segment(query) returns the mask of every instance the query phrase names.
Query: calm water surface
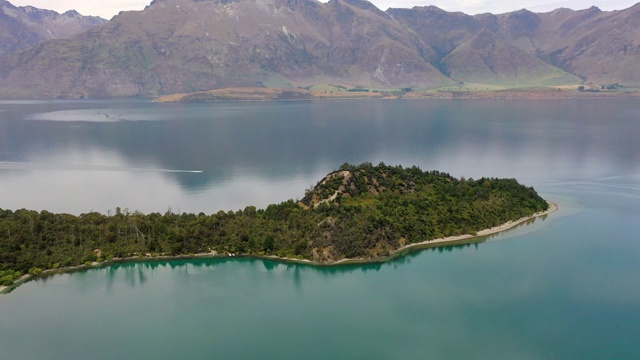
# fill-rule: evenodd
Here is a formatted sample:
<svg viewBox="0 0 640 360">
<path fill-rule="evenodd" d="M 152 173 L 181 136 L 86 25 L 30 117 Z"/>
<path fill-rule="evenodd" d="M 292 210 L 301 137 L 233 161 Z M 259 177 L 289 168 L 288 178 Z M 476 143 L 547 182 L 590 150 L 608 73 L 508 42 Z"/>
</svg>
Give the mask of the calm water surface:
<svg viewBox="0 0 640 360">
<path fill-rule="evenodd" d="M 428 250 L 379 265 L 320 268 L 247 259 L 220 259 L 124 264 L 32 281 L 0 299 L 0 353 L 7 359 L 130 358 L 319 358 L 382 359 L 432 358 L 575 359 L 636 358 L 640 350 L 640 145 L 640 103 L 631 100 L 526 101 L 374 101 L 186 104 L 157 104 L 124 100 L 103 102 L 0 102 L 0 208 L 46 210 L 79 214 L 93 210 L 107 213 L 118 207 L 144 211 L 214 212 L 302 197 L 305 189 L 346 161 L 414 165 L 467 177 L 515 177 L 561 205 L 560 212 L 471 246 Z"/>
</svg>

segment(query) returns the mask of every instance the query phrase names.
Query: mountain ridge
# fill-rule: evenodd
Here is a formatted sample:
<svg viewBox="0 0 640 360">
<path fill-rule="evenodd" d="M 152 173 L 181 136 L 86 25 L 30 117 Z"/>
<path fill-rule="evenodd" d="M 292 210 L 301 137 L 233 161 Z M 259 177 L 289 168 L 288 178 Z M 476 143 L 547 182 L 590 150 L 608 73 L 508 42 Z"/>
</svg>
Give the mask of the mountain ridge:
<svg viewBox="0 0 640 360">
<path fill-rule="evenodd" d="M 413 88 L 432 89 L 469 83 L 503 86 L 551 86 L 587 84 L 604 85 L 617 83 L 632 86 L 640 86 L 640 28 L 640 4 L 624 10 L 604 12 L 596 8 L 578 11 L 559 9 L 545 13 L 534 13 L 524 9 L 510 13 L 469 15 L 444 11 L 434 6 L 381 10 L 366 0 L 332 0 L 327 3 L 311 0 L 155 0 L 142 11 L 122 11 L 108 22 L 68 39 L 45 41 L 0 61 L 0 98 L 156 97 L 164 94 L 197 92 L 229 87 L 255 87 L 290 88 L 329 85 L 383 89 Z"/>
<path fill-rule="evenodd" d="M 93 16 L 83 16 L 73 9 L 61 14 L 55 11 L 40 9 L 30 6 L 17 7 L 4 0 L 0 0 L 0 55 L 10 54 L 27 49 L 45 40 L 67 38 L 85 31 L 92 27 L 105 23 L 107 20 Z"/>
</svg>

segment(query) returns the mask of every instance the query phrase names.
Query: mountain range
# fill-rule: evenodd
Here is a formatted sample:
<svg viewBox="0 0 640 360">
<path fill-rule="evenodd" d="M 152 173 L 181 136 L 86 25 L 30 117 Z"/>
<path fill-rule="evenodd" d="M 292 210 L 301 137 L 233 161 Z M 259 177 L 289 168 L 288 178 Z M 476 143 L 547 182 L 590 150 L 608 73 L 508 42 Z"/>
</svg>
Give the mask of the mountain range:
<svg viewBox="0 0 640 360">
<path fill-rule="evenodd" d="M 17 7 L 4 0 L 0 0 L 0 55 L 13 53 L 27 49 L 43 41 L 51 39 L 63 39 L 85 31 L 93 27 L 107 22 L 108 21 L 99 17 L 84 16 L 73 10 L 60 14 L 54 11 L 39 9 L 31 6 Z"/>
<path fill-rule="evenodd" d="M 465 84 L 527 87 L 590 84 L 599 86 L 617 83 L 629 87 L 640 86 L 640 3 L 625 10 L 605 12 L 595 7 L 578 11 L 563 8 L 545 13 L 534 13 L 524 9 L 512 13 L 468 15 L 458 12 L 447 12 L 434 6 L 381 10 L 365 0 L 331 0 L 327 3 L 310 0 L 155 0 L 143 10 L 121 12 L 109 21 L 64 39 L 51 39 L 34 44 L 12 45 L 12 49 L 26 48 L 7 55 L 0 62 L 0 98 L 154 97 L 165 94 L 193 92 L 228 87 L 270 87 L 285 88 L 327 85 L 384 89 L 403 88 L 437 88 Z"/>
</svg>

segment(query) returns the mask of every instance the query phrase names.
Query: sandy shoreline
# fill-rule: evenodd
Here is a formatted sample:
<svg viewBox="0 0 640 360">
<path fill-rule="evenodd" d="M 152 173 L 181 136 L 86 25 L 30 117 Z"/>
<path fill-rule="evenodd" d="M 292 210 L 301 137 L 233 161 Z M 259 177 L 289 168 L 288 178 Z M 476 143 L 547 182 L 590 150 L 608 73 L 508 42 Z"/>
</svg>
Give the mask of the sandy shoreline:
<svg viewBox="0 0 640 360">
<path fill-rule="evenodd" d="M 400 252 L 404 250 L 429 244 L 439 244 L 480 237 L 495 234 L 507 230 L 530 220 L 550 214 L 558 210 L 557 204 L 548 201 L 549 207 L 546 211 L 539 212 L 529 216 L 513 221 L 511 221 L 495 227 L 478 231 L 476 235 L 469 234 L 436 239 L 407 245 L 398 249 L 393 253 Z"/>
<path fill-rule="evenodd" d="M 331 266 L 351 264 L 360 264 L 384 262 L 399 256 L 414 248 L 437 246 L 450 245 L 498 233 L 512 228 L 527 221 L 550 214 L 558 210 L 558 206 L 555 203 L 548 201 L 549 207 L 546 211 L 539 212 L 517 220 L 508 222 L 492 228 L 479 231 L 474 235 L 470 234 L 460 235 L 434 239 L 406 245 L 395 250 L 388 256 L 383 258 L 346 258 L 330 263 L 317 263 L 310 260 L 304 259 L 289 258 L 272 255 L 258 256 L 252 255 L 238 255 L 238 257 L 249 257 L 304 264 L 316 266 Z M 222 254 L 212 251 L 213 252 L 188 255 L 146 257 L 136 256 L 128 258 L 115 259 L 111 261 L 107 261 L 100 263 L 94 263 L 90 266 L 83 265 L 65 268 L 44 270 L 40 276 L 48 276 L 56 274 L 82 270 L 109 266 L 117 263 L 155 261 L 168 261 L 182 259 L 209 258 L 236 257 L 236 254 Z M 34 277 L 27 274 L 24 275 L 11 286 L 0 286 L 0 295 L 15 288 Z"/>
<path fill-rule="evenodd" d="M 469 234 L 460 235 L 434 239 L 406 245 L 395 250 L 388 256 L 384 258 L 378 259 L 354 258 L 356 259 L 343 259 L 330 264 L 320 264 L 323 265 L 358 264 L 358 263 L 379 262 L 383 262 L 403 254 L 408 250 L 415 248 L 419 248 L 437 246 L 452 245 L 458 243 L 464 243 L 465 240 L 470 240 L 487 236 L 505 231 L 530 220 L 550 214 L 558 210 L 558 206 L 554 202 L 547 201 L 549 205 L 548 209 L 514 221 L 511 221 L 495 227 L 478 231 L 475 235 Z"/>
<path fill-rule="evenodd" d="M 6 290 L 12 289 L 17 287 L 23 283 L 27 281 L 31 278 L 31 275 L 27 274 L 23 275 L 19 278 L 20 279 L 15 280 L 14 284 L 10 286 L 0 286 L 0 294 L 4 294 Z"/>
</svg>

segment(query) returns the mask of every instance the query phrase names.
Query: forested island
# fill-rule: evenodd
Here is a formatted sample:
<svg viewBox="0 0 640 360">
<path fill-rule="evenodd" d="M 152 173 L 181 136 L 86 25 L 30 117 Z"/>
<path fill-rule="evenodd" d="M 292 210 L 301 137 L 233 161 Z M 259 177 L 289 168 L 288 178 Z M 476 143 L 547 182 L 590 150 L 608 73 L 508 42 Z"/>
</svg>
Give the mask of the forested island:
<svg viewBox="0 0 640 360">
<path fill-rule="evenodd" d="M 417 167 L 404 167 L 365 163 L 357 166 L 344 163 L 338 170 L 329 174 L 306 192 L 301 200 L 290 200 L 261 209 L 249 206 L 242 210 L 216 213 L 212 215 L 170 212 L 145 214 L 118 209 L 111 215 L 92 212 L 79 215 L 57 214 L 46 211 L 16 210 L 0 210 L 0 285 L 9 286 L 24 274 L 37 275 L 44 270 L 65 268 L 84 265 L 90 266 L 119 259 L 204 254 L 232 254 L 252 256 L 274 256 L 282 258 L 306 260 L 319 264 L 331 264 L 346 259 L 381 259 L 408 245 L 456 235 L 471 234 L 547 210 L 550 204 L 540 197 L 533 188 L 519 184 L 515 179 L 458 179 L 439 171 L 424 171 Z"/>
</svg>

